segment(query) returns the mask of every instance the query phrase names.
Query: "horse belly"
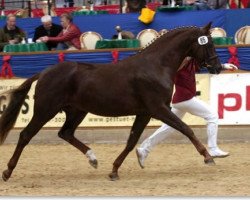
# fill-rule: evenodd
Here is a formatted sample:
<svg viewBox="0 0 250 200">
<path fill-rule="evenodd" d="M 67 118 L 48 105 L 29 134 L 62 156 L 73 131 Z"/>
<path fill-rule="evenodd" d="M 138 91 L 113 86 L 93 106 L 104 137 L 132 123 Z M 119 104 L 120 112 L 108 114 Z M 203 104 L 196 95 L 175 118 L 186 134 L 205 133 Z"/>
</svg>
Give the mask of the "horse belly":
<svg viewBox="0 0 250 200">
<path fill-rule="evenodd" d="M 131 115 L 136 114 L 140 109 L 141 111 L 141 106 L 134 94 L 135 94 L 134 88 L 131 85 L 131 75 L 127 76 L 128 77 L 124 76 L 124 73 L 119 73 L 116 68 L 112 70 L 109 68 L 105 71 L 101 71 L 101 70 L 90 73 L 88 77 L 80 80 L 82 80 L 75 94 L 75 98 L 82 110 L 93 113 L 94 114 L 108 116 L 114 116 Z"/>
<path fill-rule="evenodd" d="M 134 98 L 129 97 L 125 95 L 120 97 L 116 96 L 105 96 L 97 95 L 99 96 L 94 96 L 82 98 L 78 105 L 83 110 L 87 112 L 89 112 L 96 115 L 107 116 L 116 116 L 135 115 L 142 110 L 142 108 Z"/>
</svg>

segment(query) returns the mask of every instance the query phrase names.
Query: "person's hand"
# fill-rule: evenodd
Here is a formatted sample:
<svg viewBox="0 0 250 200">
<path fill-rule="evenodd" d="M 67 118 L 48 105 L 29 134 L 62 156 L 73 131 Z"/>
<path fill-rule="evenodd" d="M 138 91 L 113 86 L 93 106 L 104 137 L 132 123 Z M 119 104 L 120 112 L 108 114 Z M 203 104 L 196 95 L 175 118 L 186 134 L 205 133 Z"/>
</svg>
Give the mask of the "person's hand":
<svg viewBox="0 0 250 200">
<path fill-rule="evenodd" d="M 186 4 L 191 5 L 195 3 L 197 1 L 195 0 L 186 0 Z"/>
<path fill-rule="evenodd" d="M 229 63 L 224 63 L 223 66 L 223 68 L 229 70 L 233 71 L 238 70 L 238 67 L 236 65 Z"/>
<path fill-rule="evenodd" d="M 9 44 L 15 44 L 15 40 L 9 40 Z"/>
<path fill-rule="evenodd" d="M 38 38 L 43 42 L 47 42 L 48 40 L 48 36 L 46 36 Z"/>
<path fill-rule="evenodd" d="M 16 38 L 12 40 L 9 40 L 9 44 L 17 44 L 18 42 L 18 38 Z"/>
</svg>

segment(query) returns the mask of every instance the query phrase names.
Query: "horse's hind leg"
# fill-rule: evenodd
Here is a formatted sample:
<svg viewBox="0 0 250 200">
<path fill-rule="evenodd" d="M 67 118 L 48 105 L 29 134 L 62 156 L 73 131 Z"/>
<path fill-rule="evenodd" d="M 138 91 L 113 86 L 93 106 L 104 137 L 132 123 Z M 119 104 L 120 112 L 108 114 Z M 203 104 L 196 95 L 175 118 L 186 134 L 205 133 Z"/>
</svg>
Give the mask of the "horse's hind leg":
<svg viewBox="0 0 250 200">
<path fill-rule="evenodd" d="M 151 117 L 148 115 L 137 115 L 131 130 L 130 132 L 130 136 L 129 137 L 125 148 L 122 152 L 116 159 L 113 164 L 113 168 L 112 171 L 109 175 L 109 177 L 112 179 L 110 180 L 115 180 L 119 179 L 118 172 L 118 170 L 121 165 L 129 153 L 129 152 L 133 150 L 133 149 L 137 143 L 144 129 L 148 123 Z"/>
<path fill-rule="evenodd" d="M 16 166 L 19 159 L 23 150 L 28 143 L 29 143 L 33 136 L 35 136 L 38 132 L 43 126 L 46 122 L 50 120 L 54 115 L 47 116 L 43 118 L 41 117 L 41 113 L 37 112 L 34 112 L 34 114 L 31 120 L 27 126 L 21 131 L 17 145 L 12 157 L 11 158 L 8 163 L 7 165 L 8 167 L 9 168 L 4 171 L 3 170 L 2 177 L 4 181 L 7 181 L 9 179 L 13 171 Z M 39 117 L 37 114 L 35 113 L 39 113 Z"/>
<path fill-rule="evenodd" d="M 90 148 L 78 140 L 74 135 L 76 129 L 81 122 L 87 114 L 88 113 L 84 112 L 74 109 L 67 109 L 66 111 L 65 109 L 66 116 L 66 120 L 63 126 L 60 131 L 59 130 L 58 136 L 66 141 L 75 147 L 79 150 L 86 155 L 89 160 L 89 163 L 95 168 L 97 168 L 98 164 L 98 163 L 94 154 Z"/>
<path fill-rule="evenodd" d="M 204 156 L 204 162 L 207 164 L 215 164 L 212 157 L 210 155 L 205 147 L 195 135 L 191 128 L 179 119 L 176 115 L 172 113 L 170 109 L 165 106 L 162 107 L 154 108 L 154 113 L 153 111 L 152 117 L 153 117 L 162 121 L 175 129 L 179 131 L 190 139 L 190 140 L 196 148 L 199 153 Z"/>
</svg>

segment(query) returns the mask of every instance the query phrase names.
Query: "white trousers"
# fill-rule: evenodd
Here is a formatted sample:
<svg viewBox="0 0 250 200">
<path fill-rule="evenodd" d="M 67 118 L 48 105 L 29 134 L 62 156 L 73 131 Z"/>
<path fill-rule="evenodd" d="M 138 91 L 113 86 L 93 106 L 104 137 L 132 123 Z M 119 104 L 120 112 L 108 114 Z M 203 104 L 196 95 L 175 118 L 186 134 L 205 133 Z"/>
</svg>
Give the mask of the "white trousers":
<svg viewBox="0 0 250 200">
<path fill-rule="evenodd" d="M 209 105 L 199 99 L 195 97 L 192 98 L 192 99 L 178 103 L 174 104 L 172 104 L 172 109 L 171 111 L 175 114 L 181 119 L 182 119 L 187 112 L 193 115 L 198 116 L 206 120 L 207 124 L 208 148 L 209 147 L 210 149 L 217 148 L 217 143 L 218 121 L 218 116 L 217 112 L 212 109 Z M 148 152 L 150 152 L 154 146 L 155 146 L 162 141 L 166 139 L 169 135 L 175 131 L 176 130 L 166 124 L 163 124 L 160 128 L 155 131 L 151 136 L 144 140 L 140 147 L 143 148 Z"/>
</svg>

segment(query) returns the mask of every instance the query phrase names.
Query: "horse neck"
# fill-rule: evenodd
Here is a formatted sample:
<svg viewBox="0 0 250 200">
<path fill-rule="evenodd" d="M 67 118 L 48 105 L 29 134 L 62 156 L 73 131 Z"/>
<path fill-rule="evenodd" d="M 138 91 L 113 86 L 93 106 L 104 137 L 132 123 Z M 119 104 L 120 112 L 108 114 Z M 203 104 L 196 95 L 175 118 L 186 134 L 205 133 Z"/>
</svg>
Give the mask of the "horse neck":
<svg viewBox="0 0 250 200">
<path fill-rule="evenodd" d="M 153 63 L 157 63 L 163 67 L 168 67 L 172 68 L 176 72 L 184 59 L 184 58 L 188 56 L 188 52 L 190 51 L 190 47 L 193 42 L 194 42 L 195 38 L 194 33 L 193 35 L 191 31 L 186 31 L 176 30 L 178 31 L 174 31 L 171 33 L 167 33 L 159 38 L 144 50 L 143 55 L 144 57 L 148 57 L 148 60 Z"/>
</svg>

